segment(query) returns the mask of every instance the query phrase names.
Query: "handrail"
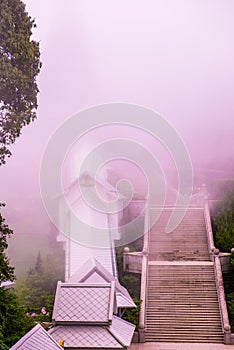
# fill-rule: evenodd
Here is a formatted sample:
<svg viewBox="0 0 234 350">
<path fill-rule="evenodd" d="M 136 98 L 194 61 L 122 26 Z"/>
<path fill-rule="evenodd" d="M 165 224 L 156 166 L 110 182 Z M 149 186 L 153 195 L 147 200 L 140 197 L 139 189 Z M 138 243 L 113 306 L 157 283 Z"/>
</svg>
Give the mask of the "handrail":
<svg viewBox="0 0 234 350">
<path fill-rule="evenodd" d="M 227 310 L 226 303 L 224 288 L 222 274 L 221 265 L 219 255 L 215 255 L 214 258 L 214 264 L 215 268 L 216 280 L 218 291 L 219 301 L 221 312 L 223 324 L 223 330 L 224 332 L 232 330 L 231 329 L 229 322 L 228 314 Z"/>
<path fill-rule="evenodd" d="M 204 212 L 206 227 L 209 250 L 214 264 L 216 286 L 218 297 L 219 307 L 221 316 L 222 324 L 222 328 L 224 335 L 224 344 L 231 344 L 231 328 L 229 322 L 227 307 L 226 303 L 222 272 L 219 254 L 219 250 L 215 248 L 213 237 L 212 227 L 211 222 L 209 208 L 207 201 L 206 200 L 204 207 Z"/>
<path fill-rule="evenodd" d="M 142 263 L 141 284 L 141 292 L 140 294 L 141 302 L 139 320 L 139 330 L 144 333 L 145 325 L 146 312 L 147 294 L 147 275 L 148 255 L 148 251 L 149 231 L 149 209 L 148 205 L 146 205 L 145 210 L 145 214 L 144 233 L 145 231 L 144 237 L 144 241 L 142 255 Z M 141 338 L 140 342 L 144 342 L 144 335 L 142 335 L 142 340 Z"/>
<path fill-rule="evenodd" d="M 204 205 L 204 212 L 206 228 L 207 237 L 208 243 L 209 253 L 212 254 L 214 253 L 216 249 L 214 243 L 212 228 L 210 216 L 209 206 L 207 200 Z"/>
</svg>

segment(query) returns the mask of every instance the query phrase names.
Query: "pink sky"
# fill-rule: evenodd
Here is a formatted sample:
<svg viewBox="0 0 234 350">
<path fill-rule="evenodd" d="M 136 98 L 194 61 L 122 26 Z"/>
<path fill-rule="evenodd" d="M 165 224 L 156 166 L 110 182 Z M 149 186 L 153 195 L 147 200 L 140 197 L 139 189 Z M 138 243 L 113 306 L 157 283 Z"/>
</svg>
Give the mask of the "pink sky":
<svg viewBox="0 0 234 350">
<path fill-rule="evenodd" d="M 210 164 L 218 159 L 233 159 L 234 67 L 234 20 L 234 2 L 230 0 L 121 0 L 117 1 L 109 0 L 92 1 L 88 0 L 38 0 L 24 1 L 31 16 L 36 18 L 37 28 L 34 33 L 36 39 L 40 40 L 43 66 L 38 82 L 40 87 L 38 120 L 26 128 L 13 148 L 13 155 L 1 170 L 1 200 L 8 204 L 7 216 L 16 232 L 38 232 L 45 227 L 42 218 L 43 209 L 40 203 L 39 186 L 40 160 L 47 142 L 54 131 L 62 122 L 82 109 L 98 104 L 113 102 L 127 102 L 149 107 L 157 111 L 171 122 L 185 141 L 187 145 L 194 163 L 200 162 Z M 27 225 L 29 216 L 33 217 L 30 227 Z"/>
</svg>

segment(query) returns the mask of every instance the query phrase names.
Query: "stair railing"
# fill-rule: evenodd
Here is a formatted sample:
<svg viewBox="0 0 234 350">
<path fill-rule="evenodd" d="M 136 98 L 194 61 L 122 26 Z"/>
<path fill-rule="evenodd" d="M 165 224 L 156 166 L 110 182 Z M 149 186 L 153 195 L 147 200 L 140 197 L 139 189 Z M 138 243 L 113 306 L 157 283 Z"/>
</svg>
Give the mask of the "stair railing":
<svg viewBox="0 0 234 350">
<path fill-rule="evenodd" d="M 223 334 L 224 334 L 224 344 L 231 344 L 231 328 L 229 323 L 228 312 L 227 310 L 225 294 L 223 282 L 222 272 L 219 254 L 219 250 L 215 248 L 213 237 L 212 227 L 211 222 L 208 201 L 205 201 L 204 206 L 204 212 L 206 227 L 207 236 L 209 252 L 211 257 L 211 259 L 214 263 L 215 278 L 218 297 L 219 307 L 221 317 Z"/>
<path fill-rule="evenodd" d="M 142 255 L 142 262 L 141 283 L 141 292 L 140 294 L 141 302 L 139 320 L 139 342 L 141 343 L 145 342 L 145 328 L 146 314 L 147 298 L 147 294 L 148 272 L 148 260 L 149 238 L 149 229 L 150 225 L 149 224 L 150 216 L 149 209 L 150 211 L 148 204 L 146 204 L 145 211 L 144 236 L 144 241 Z"/>
<path fill-rule="evenodd" d="M 206 231 L 208 244 L 208 248 L 210 256 L 210 259 L 213 260 L 213 255 L 217 250 L 215 247 L 214 242 L 212 228 L 210 216 L 209 206 L 207 201 L 205 201 L 204 206 L 204 214 L 206 227 Z"/>
</svg>

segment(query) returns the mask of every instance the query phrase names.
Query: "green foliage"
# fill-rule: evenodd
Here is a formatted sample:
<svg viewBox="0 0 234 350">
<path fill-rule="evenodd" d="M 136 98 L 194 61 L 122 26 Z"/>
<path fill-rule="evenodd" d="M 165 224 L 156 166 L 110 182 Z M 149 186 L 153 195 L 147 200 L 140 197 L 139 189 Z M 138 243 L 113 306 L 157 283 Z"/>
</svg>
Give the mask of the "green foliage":
<svg viewBox="0 0 234 350">
<path fill-rule="evenodd" d="M 234 330 L 234 292 L 227 294 L 226 297 L 228 311 L 229 317 L 229 321 L 231 325 L 232 329 L 233 332 Z"/>
<path fill-rule="evenodd" d="M 53 307 L 55 293 L 58 280 L 64 280 L 64 253 L 62 248 L 56 241 L 55 236 L 52 236 L 50 243 L 51 253 L 47 254 L 45 258 L 41 258 L 40 251 L 37 256 L 35 266 L 28 271 L 27 275 L 17 281 L 16 286 L 16 290 L 20 301 L 25 308 L 27 312 L 32 313 L 40 314 L 42 307 L 45 307 L 49 315 L 40 315 L 38 321 L 49 321 L 51 318 Z M 38 316 L 36 316 L 36 321 Z"/>
<path fill-rule="evenodd" d="M 27 312 L 34 313 L 40 313 L 41 308 L 47 304 L 47 298 L 49 298 L 49 293 L 45 289 L 44 275 L 38 272 L 34 269 L 30 269 L 26 277 L 20 281 L 16 288 L 17 294 L 21 303 L 25 308 Z"/>
<path fill-rule="evenodd" d="M 35 25 L 34 21 L 25 11 L 25 4 L 20 0 L 1 0 L 0 3 L 0 103 L 0 165 L 4 164 L 6 160 L 11 154 L 9 147 L 15 142 L 16 138 L 20 135 L 22 127 L 28 124 L 36 118 L 37 98 L 38 90 L 36 79 L 41 67 L 40 58 L 39 44 L 31 39 L 32 29 Z M 16 295 L 0 287 L 0 350 L 6 350 L 22 337 L 34 324 L 33 320 L 25 315 L 25 310 L 21 307 Z M 9 280 L 14 281 L 14 268 L 10 266 L 8 257 L 5 252 L 8 246 L 7 239 L 14 232 L 5 224 L 5 220 L 0 213 L 0 283 Z M 0 208 L 4 205 L 0 203 Z"/>
<path fill-rule="evenodd" d="M 140 274 L 137 274 L 123 271 L 123 253 L 124 247 L 122 246 L 116 248 L 116 254 L 118 273 L 118 277 L 119 281 L 128 291 L 132 297 L 140 298 L 140 285 L 141 281 Z M 130 248 L 132 250 L 134 249 L 131 245 Z"/>
<path fill-rule="evenodd" d="M 213 228 L 216 247 L 225 252 L 229 252 L 234 246 L 234 189 L 227 194 L 225 196 L 223 200 L 219 203 L 215 209 L 213 220 Z"/>
<path fill-rule="evenodd" d="M 141 300 L 139 298 L 135 297 L 133 297 L 133 301 L 135 302 L 136 306 L 136 308 L 127 309 L 125 313 L 124 314 L 123 319 L 124 319 L 129 322 L 132 323 L 138 327 L 139 323 L 139 318 L 140 310 Z"/>
<path fill-rule="evenodd" d="M 215 242 L 216 246 L 222 251 L 230 253 L 231 250 L 234 246 L 234 195 L 233 182 L 232 184 L 232 189 L 229 188 L 229 190 L 224 192 L 223 200 L 217 205 L 214 212 L 213 221 L 213 227 Z M 233 269 L 227 273 L 223 274 L 225 290 L 228 311 L 229 317 L 229 321 L 233 331 L 234 329 L 234 271 Z M 233 266 L 234 264 L 234 253 L 231 254 L 230 261 Z"/>
<path fill-rule="evenodd" d="M 0 349 L 5 349 L 4 346 L 5 345 L 9 346 L 7 348 L 12 345 L 16 342 L 28 331 L 34 326 L 33 320 L 25 315 L 25 310 L 21 307 L 16 295 L 0 287 L 0 345 Z"/>
<path fill-rule="evenodd" d="M 5 163 L 5 158 L 11 155 L 9 147 L 15 140 L 20 135 L 22 127 L 28 124 L 36 118 L 37 99 L 38 89 L 36 79 L 41 67 L 39 44 L 35 41 L 31 39 L 32 29 L 36 26 L 34 22 L 25 10 L 25 4 L 20 0 L 1 0 L 0 3 L 0 92 L 0 165 Z"/>
<path fill-rule="evenodd" d="M 0 283 L 4 281 L 10 280 L 13 281 L 15 277 L 14 274 L 14 268 L 10 266 L 8 257 L 6 256 L 5 251 L 6 250 L 8 246 L 7 239 L 9 237 L 13 234 L 13 232 L 8 226 L 5 222 L 5 221 L 0 212 Z M 4 205 L 5 204 L 0 204 L 0 210 Z"/>
<path fill-rule="evenodd" d="M 0 339 L 0 350 L 8 350 L 8 348 L 4 343 L 2 339 Z"/>
<path fill-rule="evenodd" d="M 233 265 L 234 267 L 234 253 L 233 251 L 230 257 L 230 261 L 231 265 Z"/>
<path fill-rule="evenodd" d="M 118 272 L 118 277 L 120 284 L 124 286 L 128 291 L 133 299 L 137 307 L 135 308 L 127 309 L 123 317 L 126 320 L 134 324 L 138 327 L 139 323 L 140 303 L 141 305 L 140 294 L 140 289 L 141 279 L 140 274 L 136 274 L 128 272 L 123 271 L 123 253 L 124 247 L 122 246 L 116 248 L 116 253 Z M 142 240 L 138 240 L 134 242 L 132 242 L 128 247 L 132 250 L 136 250 L 136 247 L 141 249 L 142 247 Z"/>
</svg>

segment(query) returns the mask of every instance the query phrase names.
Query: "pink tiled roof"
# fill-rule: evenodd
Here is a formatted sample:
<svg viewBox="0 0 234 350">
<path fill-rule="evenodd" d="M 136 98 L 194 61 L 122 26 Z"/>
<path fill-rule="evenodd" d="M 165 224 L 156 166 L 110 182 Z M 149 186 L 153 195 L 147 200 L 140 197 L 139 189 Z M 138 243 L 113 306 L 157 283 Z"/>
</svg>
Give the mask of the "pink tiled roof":
<svg viewBox="0 0 234 350">
<path fill-rule="evenodd" d="M 33 328 L 26 334 L 14 345 L 9 349 L 12 350 L 41 350 L 45 349 L 56 350 L 62 350 L 57 341 L 52 338 L 41 325 L 38 324 Z"/>
<path fill-rule="evenodd" d="M 110 327 L 109 328 L 111 333 L 125 346 L 130 346 L 135 328 L 135 325 L 132 324 L 116 316 L 113 316 L 113 319 Z"/>
<path fill-rule="evenodd" d="M 65 347 L 72 348 L 91 348 L 98 349 L 109 348 L 122 349 L 121 345 L 105 327 L 101 326 L 56 326 L 49 331 L 51 335 L 57 342 L 61 339 L 65 339 Z"/>
<path fill-rule="evenodd" d="M 127 308 L 136 307 L 136 306 L 128 292 L 126 288 L 125 288 L 119 283 L 118 279 L 111 274 L 97 259 L 91 258 L 86 261 L 76 273 L 72 275 L 68 281 L 70 283 L 80 283 L 84 282 L 86 283 L 91 281 L 91 283 L 100 283 L 100 278 L 104 282 L 108 282 L 115 281 L 116 287 L 117 307 L 122 308 Z"/>
<path fill-rule="evenodd" d="M 55 323 L 92 324 L 107 324 L 112 319 L 114 299 L 114 283 L 110 284 L 97 284 L 99 285 L 81 283 L 79 284 L 71 284 L 58 282 L 55 301 L 54 309 L 52 317 Z"/>
<path fill-rule="evenodd" d="M 52 337 L 57 341 L 61 339 L 65 339 L 65 347 L 77 349 L 88 348 L 103 349 L 107 348 L 116 349 L 122 349 L 127 347 L 130 345 L 135 328 L 135 326 L 123 320 L 116 316 L 114 316 L 110 327 L 102 326 L 57 326 L 53 328 L 49 331 Z"/>
</svg>

